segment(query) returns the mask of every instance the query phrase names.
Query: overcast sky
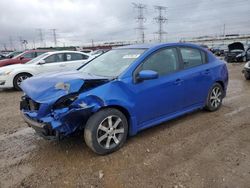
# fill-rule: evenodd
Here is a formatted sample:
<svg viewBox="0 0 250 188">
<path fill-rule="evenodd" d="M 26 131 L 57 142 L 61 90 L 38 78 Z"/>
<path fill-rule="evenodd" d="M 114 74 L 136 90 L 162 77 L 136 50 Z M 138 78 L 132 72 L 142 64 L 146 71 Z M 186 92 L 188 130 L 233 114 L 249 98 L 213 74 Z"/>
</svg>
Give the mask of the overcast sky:
<svg viewBox="0 0 250 188">
<path fill-rule="evenodd" d="M 137 11 L 133 7 L 132 2 L 146 4 L 147 6 L 145 13 L 146 20 L 145 25 L 145 36 L 147 40 L 158 39 L 155 33 L 158 29 L 158 24 L 152 19 L 157 16 L 157 12 L 154 8 L 154 4 L 168 7 L 164 15 L 169 19 L 163 28 L 168 34 L 164 37 L 168 41 L 177 41 L 183 38 L 205 35 L 219 35 L 223 33 L 223 27 L 224 23 L 226 34 L 237 33 L 245 34 L 250 32 L 250 0 L 148 0 L 141 1 L 119 0 L 0 0 L 0 50 L 5 45 L 10 48 L 10 40 L 16 48 L 20 47 L 20 37 L 28 41 L 28 46 L 31 47 L 41 45 L 38 28 L 41 28 L 46 46 L 53 46 L 53 40 L 52 29 L 56 29 L 58 44 L 60 47 L 64 43 L 67 45 L 82 45 L 86 43 L 91 43 L 92 38 L 94 42 L 101 41 L 115 41 L 134 40 L 138 39 L 138 32 L 136 32 L 137 23 L 134 18 L 137 16 Z"/>
</svg>

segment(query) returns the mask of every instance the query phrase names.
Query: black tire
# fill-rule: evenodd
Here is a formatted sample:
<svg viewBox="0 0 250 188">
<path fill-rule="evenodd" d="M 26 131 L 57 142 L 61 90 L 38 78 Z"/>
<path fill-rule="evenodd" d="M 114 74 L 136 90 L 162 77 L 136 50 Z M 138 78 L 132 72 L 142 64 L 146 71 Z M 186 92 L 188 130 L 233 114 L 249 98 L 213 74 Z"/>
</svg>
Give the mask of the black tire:
<svg viewBox="0 0 250 188">
<path fill-rule="evenodd" d="M 127 138 L 128 130 L 128 124 L 127 119 L 123 113 L 116 109 L 112 108 L 107 108 L 97 112 L 90 117 L 87 122 L 84 131 L 84 138 L 86 143 L 88 147 L 98 154 L 103 155 L 116 151 L 123 146 Z M 110 124 L 112 125 L 111 127 Z M 116 141 L 118 140 L 119 142 Z"/>
<path fill-rule="evenodd" d="M 18 74 L 14 77 L 13 82 L 14 88 L 19 91 L 21 91 L 20 84 L 20 82 L 21 84 L 20 79 L 24 80 L 30 77 L 32 77 L 32 75 L 28 73 L 22 73 Z"/>
<path fill-rule="evenodd" d="M 221 106 L 222 105 L 222 101 L 224 96 L 224 92 L 223 88 L 220 83 L 215 83 L 211 88 L 208 95 L 206 103 L 205 109 L 211 112 L 217 111 Z"/>
<path fill-rule="evenodd" d="M 244 74 L 246 80 L 250 80 L 250 74 L 249 73 L 245 71 Z"/>
</svg>

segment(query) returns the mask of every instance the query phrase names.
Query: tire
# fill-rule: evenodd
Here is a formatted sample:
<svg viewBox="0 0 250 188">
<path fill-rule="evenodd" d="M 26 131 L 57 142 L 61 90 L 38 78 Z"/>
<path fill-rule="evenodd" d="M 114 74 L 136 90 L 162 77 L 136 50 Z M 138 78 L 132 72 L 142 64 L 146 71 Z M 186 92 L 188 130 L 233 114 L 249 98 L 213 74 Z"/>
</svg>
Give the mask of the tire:
<svg viewBox="0 0 250 188">
<path fill-rule="evenodd" d="M 108 154 L 118 150 L 118 149 L 122 147 L 125 142 L 127 138 L 128 130 L 128 124 L 127 119 L 123 113 L 116 109 L 112 108 L 108 108 L 99 111 L 92 115 L 88 120 L 85 127 L 84 132 L 84 138 L 86 143 L 88 147 L 94 151 L 96 153 L 102 155 Z"/>
<path fill-rule="evenodd" d="M 220 107 L 221 107 L 224 94 L 224 91 L 221 85 L 222 84 L 216 83 L 215 83 L 210 90 L 207 98 L 205 109 L 211 112 L 217 111 Z"/>
<path fill-rule="evenodd" d="M 19 74 L 14 77 L 13 84 L 15 89 L 19 91 L 21 91 L 20 85 L 22 81 L 32 76 L 31 74 L 27 73 L 21 73 Z"/>
<path fill-rule="evenodd" d="M 250 74 L 249 73 L 245 71 L 244 74 L 246 80 L 250 80 Z"/>
</svg>

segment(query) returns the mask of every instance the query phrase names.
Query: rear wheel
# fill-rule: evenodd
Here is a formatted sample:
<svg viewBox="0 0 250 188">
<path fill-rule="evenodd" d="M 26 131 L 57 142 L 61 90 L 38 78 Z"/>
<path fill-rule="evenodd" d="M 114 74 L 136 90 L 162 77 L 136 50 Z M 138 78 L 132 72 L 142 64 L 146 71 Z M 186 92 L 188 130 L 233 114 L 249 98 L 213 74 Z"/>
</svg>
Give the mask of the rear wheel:
<svg viewBox="0 0 250 188">
<path fill-rule="evenodd" d="M 215 83 L 212 87 L 210 91 L 208 96 L 207 101 L 205 108 L 207 110 L 212 112 L 217 110 L 221 107 L 222 103 L 223 97 L 224 92 L 222 87 L 221 84 L 217 83 Z"/>
<path fill-rule="evenodd" d="M 20 84 L 21 86 L 22 81 L 23 81 L 28 78 L 32 76 L 31 74 L 25 73 L 21 73 L 19 74 L 14 77 L 13 84 L 15 89 L 19 91 L 21 91 Z"/>
<path fill-rule="evenodd" d="M 127 120 L 123 113 L 116 109 L 112 108 L 108 108 L 99 111 L 91 116 L 87 122 L 85 127 L 84 134 L 85 141 L 88 147 L 90 147 L 95 153 L 103 155 L 106 154 L 113 152 L 119 149 L 125 142 L 127 137 L 128 131 L 128 125 Z"/>
</svg>

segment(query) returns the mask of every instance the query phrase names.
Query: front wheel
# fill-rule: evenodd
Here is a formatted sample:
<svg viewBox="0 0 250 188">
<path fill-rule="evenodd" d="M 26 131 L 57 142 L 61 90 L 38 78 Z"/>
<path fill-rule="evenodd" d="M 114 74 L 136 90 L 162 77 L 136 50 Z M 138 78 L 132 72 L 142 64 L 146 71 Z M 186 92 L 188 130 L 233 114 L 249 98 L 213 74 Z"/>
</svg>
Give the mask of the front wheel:
<svg viewBox="0 0 250 188">
<path fill-rule="evenodd" d="M 222 87 L 221 84 L 217 83 L 215 83 L 212 87 L 208 95 L 206 104 L 205 109 L 211 112 L 218 110 L 221 106 L 222 104 L 223 96 L 224 92 Z"/>
<path fill-rule="evenodd" d="M 84 138 L 87 145 L 90 148 L 96 153 L 102 155 L 110 153 L 115 151 L 119 149 L 125 142 L 127 137 L 128 131 L 128 125 L 127 120 L 124 114 L 118 110 L 113 108 L 108 108 L 99 111 L 91 116 L 87 122 L 85 127 L 84 134 Z"/>
<path fill-rule="evenodd" d="M 28 78 L 32 76 L 31 74 L 25 73 L 21 73 L 19 74 L 14 77 L 13 84 L 15 89 L 19 91 L 21 91 L 20 84 L 21 86 L 22 81 L 23 81 Z"/>
</svg>

